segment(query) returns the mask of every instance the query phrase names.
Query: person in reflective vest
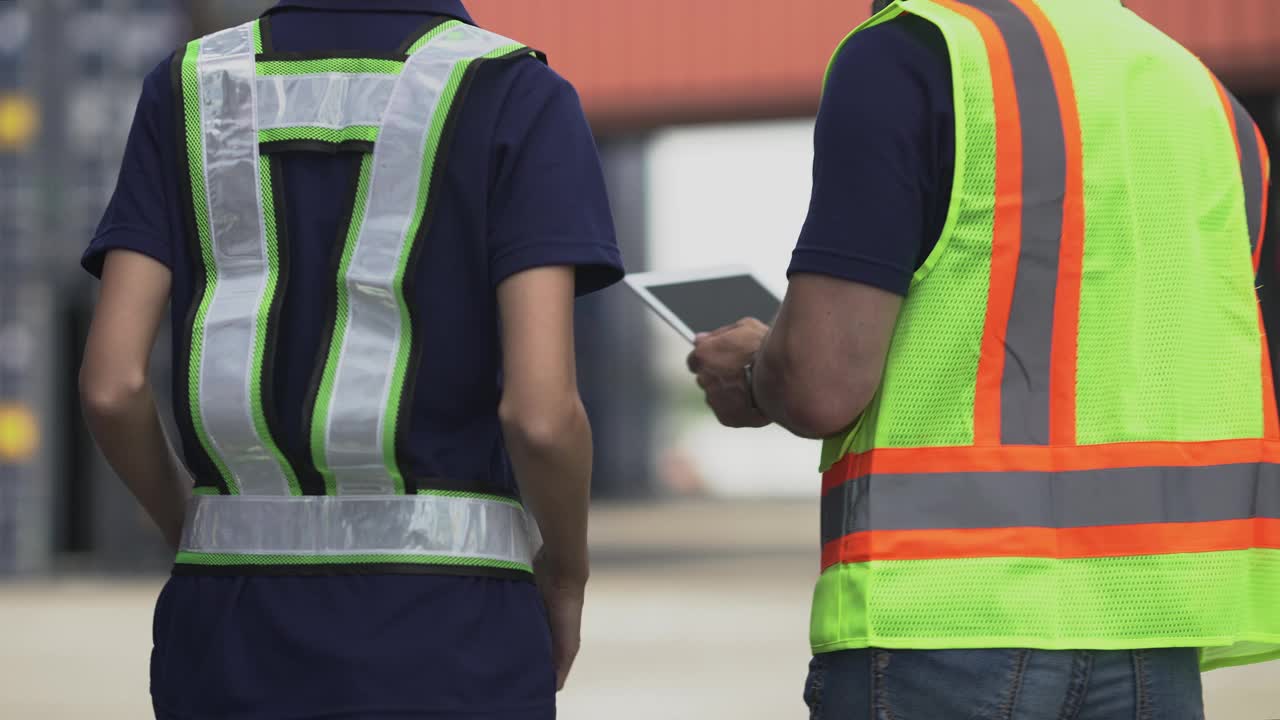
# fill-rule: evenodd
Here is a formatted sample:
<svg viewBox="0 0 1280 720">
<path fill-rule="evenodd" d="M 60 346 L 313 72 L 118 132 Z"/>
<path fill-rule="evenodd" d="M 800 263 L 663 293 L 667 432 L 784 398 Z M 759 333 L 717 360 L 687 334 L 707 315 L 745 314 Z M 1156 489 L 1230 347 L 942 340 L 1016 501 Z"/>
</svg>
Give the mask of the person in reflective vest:
<svg viewBox="0 0 1280 720">
<path fill-rule="evenodd" d="M 807 697 L 816 717 L 954 718 L 980 717 L 1199 718 L 1199 671 L 1280 658 L 1280 433 L 1270 360 L 1255 289 L 1269 186 L 1269 163 L 1262 135 L 1241 105 L 1196 57 L 1114 0 L 900 0 L 851 33 L 831 63 L 816 135 L 814 200 L 791 270 L 789 295 L 771 328 L 750 318 L 700 338 L 689 362 L 719 419 L 729 426 L 781 425 L 804 437 L 822 438 L 821 576 L 814 597 L 810 638 L 815 657 Z M 899 288 L 864 266 L 893 266 L 897 244 L 923 249 L 910 277 Z M 921 231 L 939 197 L 947 198 L 933 237 L 921 243 L 909 230 Z M 928 172 L 953 161 L 938 183 Z M 929 99 L 945 82 L 946 104 Z"/>
<path fill-rule="evenodd" d="M 586 576 L 586 514 L 591 463 L 590 429 L 573 378 L 573 299 L 622 277 L 597 153 L 575 92 L 533 49 L 475 25 L 457 0 L 283 2 L 259 19 L 194 40 L 148 78 L 117 195 L 83 262 L 105 280 L 81 375 L 87 416 L 108 459 L 155 519 L 176 552 L 174 571 L 157 610 L 152 692 L 159 717 L 412 717 L 549 718 L 576 652 Z M 149 347 L 168 300 L 174 303 L 175 412 L 190 480 L 171 463 L 145 380 Z M 165 227 L 172 210 L 175 241 L 136 228 Z M 307 45 L 323 38 L 341 38 L 345 51 Z"/>
</svg>

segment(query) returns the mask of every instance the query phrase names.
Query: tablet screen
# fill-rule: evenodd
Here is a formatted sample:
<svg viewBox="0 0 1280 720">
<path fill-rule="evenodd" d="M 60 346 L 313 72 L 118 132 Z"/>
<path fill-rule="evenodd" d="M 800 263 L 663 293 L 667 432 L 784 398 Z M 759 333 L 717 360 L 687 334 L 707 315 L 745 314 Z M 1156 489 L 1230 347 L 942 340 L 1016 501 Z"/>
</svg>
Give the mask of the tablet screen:
<svg viewBox="0 0 1280 720">
<path fill-rule="evenodd" d="M 754 317 L 767 324 L 772 322 L 780 306 L 780 301 L 751 275 L 744 274 L 661 284 L 649 284 L 646 289 L 695 333 L 708 332 L 733 323 L 745 317 Z"/>
</svg>

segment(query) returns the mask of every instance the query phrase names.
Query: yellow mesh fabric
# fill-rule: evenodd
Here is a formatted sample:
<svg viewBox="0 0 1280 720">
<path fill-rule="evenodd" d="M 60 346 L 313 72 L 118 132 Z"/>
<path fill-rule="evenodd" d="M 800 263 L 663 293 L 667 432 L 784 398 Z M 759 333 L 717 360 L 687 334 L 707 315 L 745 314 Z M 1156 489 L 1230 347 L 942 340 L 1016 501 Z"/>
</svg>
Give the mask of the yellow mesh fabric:
<svg viewBox="0 0 1280 720">
<path fill-rule="evenodd" d="M 1084 157 L 1086 228 L 1078 337 L 1077 434 L 1079 444 L 1256 438 L 1262 435 L 1261 353 L 1241 177 L 1227 119 L 1209 74 L 1190 54 L 1111 0 L 1037 0 L 1059 31 L 1077 91 Z M 922 648 L 1023 647 L 1054 649 L 1117 649 L 1179 646 L 1200 647 L 1205 669 L 1280 658 L 1280 550 L 1254 548 L 1218 552 L 1078 559 L 1000 557 L 839 563 L 823 572 L 815 596 L 810 639 L 816 653 L 862 647 Z M 947 230 L 911 288 L 893 339 L 881 391 L 853 432 L 824 446 L 823 469 L 847 453 L 889 448 L 971 446 L 974 388 L 986 309 L 993 227 L 994 165 L 994 107 L 985 44 L 973 24 L 937 2 L 911 0 L 909 10 L 939 26 L 948 41 L 956 90 L 957 173 Z"/>
<path fill-rule="evenodd" d="M 991 558 L 918 561 L 889 561 L 833 566 L 819 580 L 811 631 L 815 649 L 822 652 L 861 647 L 917 648 L 1024 647 L 1047 649 L 1130 649 L 1179 646 L 1204 648 L 1202 663 L 1209 668 L 1280 657 L 1280 615 L 1273 611 L 1280 588 L 1280 550 L 1245 550 L 1228 552 L 1088 559 Z"/>
<path fill-rule="evenodd" d="M 1085 174 L 1086 235 L 1080 306 L 1077 390 L 1077 439 L 1082 444 L 1134 441 L 1198 441 L 1261 436 L 1262 428 L 1260 341 L 1242 181 L 1231 130 L 1214 84 L 1198 59 L 1128 11 L 1106 11 L 1107 23 L 1069 0 L 1041 0 L 1040 5 L 1059 31 L 1071 68 L 1080 112 Z"/>
</svg>

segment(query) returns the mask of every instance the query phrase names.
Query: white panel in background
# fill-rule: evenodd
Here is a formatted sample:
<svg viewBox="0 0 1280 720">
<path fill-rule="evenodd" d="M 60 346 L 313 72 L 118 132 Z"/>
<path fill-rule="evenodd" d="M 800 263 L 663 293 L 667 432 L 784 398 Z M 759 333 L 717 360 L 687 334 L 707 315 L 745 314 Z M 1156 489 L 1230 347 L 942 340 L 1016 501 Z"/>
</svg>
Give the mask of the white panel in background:
<svg viewBox="0 0 1280 720">
<path fill-rule="evenodd" d="M 807 211 L 811 186 L 813 121 L 807 120 L 717 125 L 670 129 L 656 134 L 648 150 L 647 218 L 649 266 L 645 270 L 679 270 L 725 264 L 747 264 L 780 296 L 786 291 L 785 272 Z M 738 431 L 721 428 L 701 400 L 701 394 L 683 365 L 690 346 L 660 321 L 653 319 L 654 353 L 664 400 L 659 419 L 658 466 L 664 481 L 677 487 L 700 486 L 709 494 L 727 496 L 814 496 L 818 491 L 818 443 L 796 438 L 779 429 Z"/>
<path fill-rule="evenodd" d="M 780 294 L 785 288 L 785 271 L 807 211 L 811 186 L 813 121 L 806 120 L 705 126 L 667 130 L 656 135 L 650 146 L 648 162 L 648 221 L 650 270 L 676 270 L 725 263 L 746 263 Z"/>
</svg>

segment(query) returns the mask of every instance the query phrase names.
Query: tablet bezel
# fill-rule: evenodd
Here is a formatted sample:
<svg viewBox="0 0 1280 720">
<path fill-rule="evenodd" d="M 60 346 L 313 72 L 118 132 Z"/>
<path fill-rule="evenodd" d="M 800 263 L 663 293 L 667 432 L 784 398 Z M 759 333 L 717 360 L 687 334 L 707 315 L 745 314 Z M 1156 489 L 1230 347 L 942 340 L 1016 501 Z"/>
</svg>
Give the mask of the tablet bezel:
<svg viewBox="0 0 1280 720">
<path fill-rule="evenodd" d="M 653 310 L 669 325 L 690 343 L 695 341 L 696 334 L 664 303 L 649 291 L 649 287 L 679 283 L 718 279 L 728 277 L 749 276 L 772 296 L 774 292 L 761 278 L 746 265 L 729 265 L 682 271 L 655 271 L 630 274 L 626 276 L 625 283 Z M 762 322 L 771 323 L 774 318 L 760 318 Z"/>
</svg>

